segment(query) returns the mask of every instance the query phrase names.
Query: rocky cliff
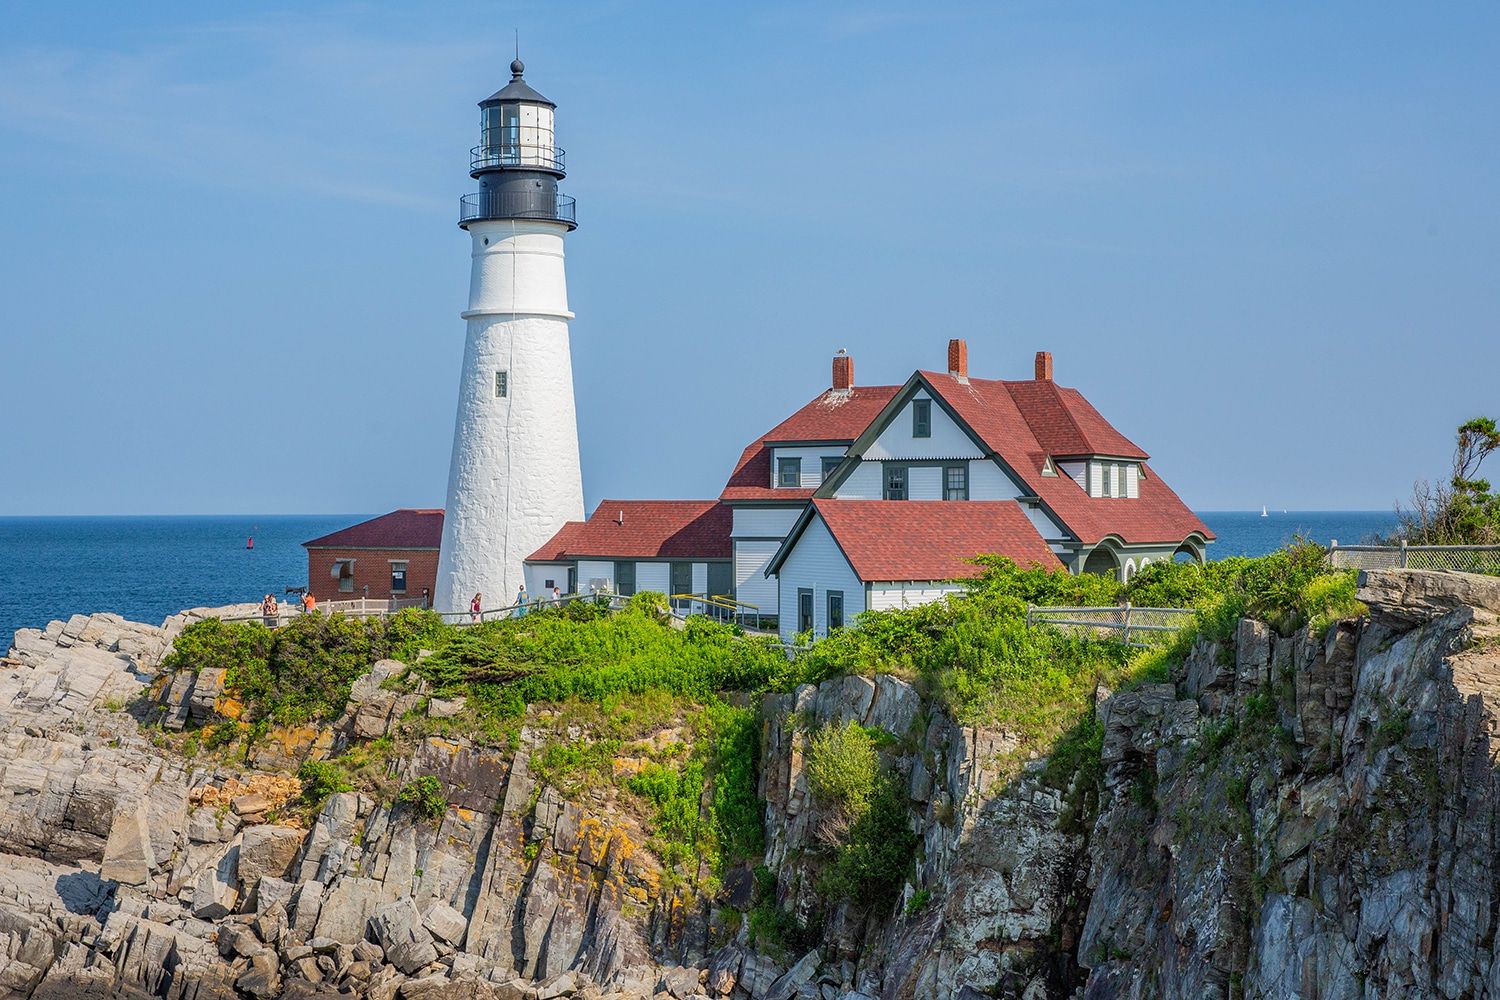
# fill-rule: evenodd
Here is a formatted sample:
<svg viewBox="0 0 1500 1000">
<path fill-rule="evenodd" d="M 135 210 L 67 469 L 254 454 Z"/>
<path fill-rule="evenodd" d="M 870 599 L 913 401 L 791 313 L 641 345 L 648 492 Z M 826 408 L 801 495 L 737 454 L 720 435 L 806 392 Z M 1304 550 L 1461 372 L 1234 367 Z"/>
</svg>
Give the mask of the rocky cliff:
<svg viewBox="0 0 1500 1000">
<path fill-rule="evenodd" d="M 646 817 L 610 782 L 579 784 L 560 779 L 547 748 L 588 740 L 587 722 L 533 708 L 503 750 L 456 732 L 393 743 L 402 718 L 455 712 L 455 705 L 392 682 L 406 667 L 383 660 L 355 685 L 345 715 L 331 728 L 271 729 L 241 756 L 185 755 L 182 733 L 238 710 L 215 670 L 158 674 L 162 655 L 193 612 L 152 628 L 103 614 L 18 633 L 0 680 L 0 997 L 471 997 L 652 996 L 822 1000 L 932 998 L 1499 998 L 1493 700 L 1500 677 L 1500 579 L 1414 572 L 1369 574 L 1360 587 L 1370 616 L 1284 637 L 1246 620 L 1230 642 L 1200 642 L 1165 682 L 1097 694 L 1094 749 L 1068 762 L 1023 759 L 1006 731 L 961 725 L 924 691 L 897 676 L 846 676 L 761 699 L 759 793 L 765 804 L 766 849 L 759 880 L 740 867 L 711 887 L 686 883 L 655 854 Z M 917 836 L 915 867 L 897 899 L 828 901 L 817 887 L 829 863 L 827 806 L 810 793 L 806 757 L 813 733 L 852 721 L 880 736 L 880 767 L 898 783 L 906 827 Z M 298 815 L 298 763 L 368 746 L 377 789 L 435 776 L 447 806 L 435 817 L 378 791 L 332 793 L 314 815 Z M 692 737 L 669 711 L 616 745 L 606 766 L 626 774 Z M 756 921 L 770 914 L 794 932 L 773 941 Z"/>
</svg>

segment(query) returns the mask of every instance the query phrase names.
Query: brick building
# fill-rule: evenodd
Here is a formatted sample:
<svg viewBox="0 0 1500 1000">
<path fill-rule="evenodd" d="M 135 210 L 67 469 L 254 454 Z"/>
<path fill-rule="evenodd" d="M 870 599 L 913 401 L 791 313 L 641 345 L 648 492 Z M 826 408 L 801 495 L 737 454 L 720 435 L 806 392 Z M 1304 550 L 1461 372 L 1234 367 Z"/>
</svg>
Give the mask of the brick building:
<svg viewBox="0 0 1500 1000">
<path fill-rule="evenodd" d="M 430 606 L 435 583 L 443 522 L 442 509 L 400 509 L 303 543 L 308 555 L 308 587 L 319 602 L 364 598 L 387 600 L 392 599 Z"/>
</svg>

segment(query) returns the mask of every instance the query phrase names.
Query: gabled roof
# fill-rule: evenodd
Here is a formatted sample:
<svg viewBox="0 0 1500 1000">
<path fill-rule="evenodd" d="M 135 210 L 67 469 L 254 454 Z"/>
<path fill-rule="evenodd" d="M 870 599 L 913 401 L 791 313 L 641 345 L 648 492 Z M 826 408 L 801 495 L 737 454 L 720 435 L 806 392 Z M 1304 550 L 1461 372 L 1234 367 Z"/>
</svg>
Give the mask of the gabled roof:
<svg viewBox="0 0 1500 1000">
<path fill-rule="evenodd" d="M 303 543 L 308 548 L 369 549 L 439 549 L 441 540 L 444 514 L 443 509 L 399 509 L 384 515 L 362 522 Z"/>
<path fill-rule="evenodd" d="M 1062 565 L 1016 501 L 904 501 L 816 499 L 812 502 L 767 568 L 766 575 L 777 573 L 814 516 L 821 517 L 861 582 L 895 582 L 969 579 L 982 575 L 983 569 L 969 561 L 981 554 L 1006 555 L 1024 567 L 1035 563 L 1053 569 Z"/>
<path fill-rule="evenodd" d="M 897 386 L 857 386 L 847 390 L 827 390 L 795 412 L 744 450 L 720 496 L 721 500 L 781 500 L 792 502 L 806 500 L 814 494 L 812 489 L 772 488 L 771 447 L 777 443 L 822 441 L 851 442 L 861 434 L 901 387 Z"/>
<path fill-rule="evenodd" d="M 1093 544 L 1113 535 L 1126 544 L 1179 542 L 1194 532 L 1212 540 L 1214 534 L 1144 462 L 1147 455 L 1117 431 L 1075 390 L 1055 386 L 1056 397 L 1035 383 L 974 379 L 961 380 L 949 374 L 922 372 L 918 375 L 1084 544 Z M 1095 454 L 1143 461 L 1137 499 L 1091 497 L 1067 475 L 1044 476 L 1040 473 L 1048 456 Z M 1077 431 L 1053 422 L 1055 407 L 1061 407 Z M 1039 439 L 1048 438 L 1054 447 L 1069 447 L 1069 452 L 1053 451 Z M 1031 406 L 1038 406 L 1035 426 Z M 1075 451 L 1081 441 L 1085 451 Z"/>
<path fill-rule="evenodd" d="M 732 511 L 717 500 L 603 500 L 586 521 L 569 521 L 545 544 L 526 558 L 525 562 L 556 562 L 581 558 L 628 559 L 729 559 L 732 554 L 731 534 Z"/>
</svg>

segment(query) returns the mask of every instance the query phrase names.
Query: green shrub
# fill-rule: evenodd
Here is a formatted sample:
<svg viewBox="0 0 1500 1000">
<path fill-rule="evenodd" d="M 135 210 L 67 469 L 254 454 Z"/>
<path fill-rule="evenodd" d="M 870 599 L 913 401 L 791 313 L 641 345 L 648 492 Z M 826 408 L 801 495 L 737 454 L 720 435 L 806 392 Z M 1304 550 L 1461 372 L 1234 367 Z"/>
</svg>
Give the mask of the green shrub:
<svg viewBox="0 0 1500 1000">
<path fill-rule="evenodd" d="M 833 863 L 821 873 L 818 890 L 831 899 L 856 901 L 875 909 L 891 905 L 912 865 L 919 838 L 909 829 L 906 798 L 900 784 L 891 776 L 881 776 L 865 811 L 852 823 L 844 840 L 837 848 Z"/>
<path fill-rule="evenodd" d="M 345 772 L 338 765 L 328 761 L 307 760 L 298 769 L 298 778 L 302 782 L 301 801 L 310 810 L 319 809 L 329 796 L 338 793 L 353 791 L 353 786 Z"/>
<path fill-rule="evenodd" d="M 225 622 L 215 618 L 209 618 L 187 625 L 174 641 L 172 649 L 162 660 L 161 669 L 170 672 L 189 670 L 196 676 L 202 669 L 217 668 L 229 671 L 266 665 L 269 660 L 273 643 L 273 633 L 258 622 Z"/>
<path fill-rule="evenodd" d="M 867 810 L 874 795 L 879 774 L 879 760 L 870 732 L 851 720 L 843 726 L 827 725 L 812 734 L 804 760 L 805 772 L 815 801 L 826 808 L 835 810 L 851 823 L 857 821 Z"/>
<path fill-rule="evenodd" d="M 430 822 L 438 820 L 446 813 L 448 804 L 443 794 L 442 784 L 436 776 L 426 775 L 412 780 L 403 786 L 398 795 L 398 801 L 410 805 L 419 817 Z"/>
</svg>

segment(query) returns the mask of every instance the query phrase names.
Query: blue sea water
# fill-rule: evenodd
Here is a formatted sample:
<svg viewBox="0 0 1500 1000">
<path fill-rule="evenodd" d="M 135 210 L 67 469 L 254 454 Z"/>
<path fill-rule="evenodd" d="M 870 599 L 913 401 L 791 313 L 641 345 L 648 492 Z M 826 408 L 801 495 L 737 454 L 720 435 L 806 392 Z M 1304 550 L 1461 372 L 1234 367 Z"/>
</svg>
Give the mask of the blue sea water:
<svg viewBox="0 0 1500 1000">
<path fill-rule="evenodd" d="M 73 614 L 110 610 L 132 620 L 157 623 L 183 608 L 259 600 L 267 591 L 281 596 L 286 588 L 306 584 L 306 557 L 300 543 L 362 519 L 362 515 L 296 516 L 0 517 L 0 650 L 6 647 L 15 628 L 38 627 Z M 1211 558 L 1264 554 L 1299 536 L 1327 544 L 1332 538 L 1352 544 L 1395 527 L 1393 514 L 1377 512 L 1274 512 L 1262 519 L 1257 512 L 1204 512 L 1200 515 L 1219 538 L 1210 548 Z M 246 549 L 246 538 L 254 536 L 254 549 Z"/>
<path fill-rule="evenodd" d="M 218 516 L 0 517 L 0 653 L 8 646 L 15 628 L 44 626 L 51 619 L 66 619 L 73 614 L 112 610 L 128 619 L 156 624 L 183 608 L 259 600 L 268 591 L 281 598 L 286 587 L 307 584 L 306 555 L 301 543 L 363 519 L 363 515 L 269 516 Z M 245 548 L 249 537 L 254 537 L 254 549 Z"/>
</svg>

